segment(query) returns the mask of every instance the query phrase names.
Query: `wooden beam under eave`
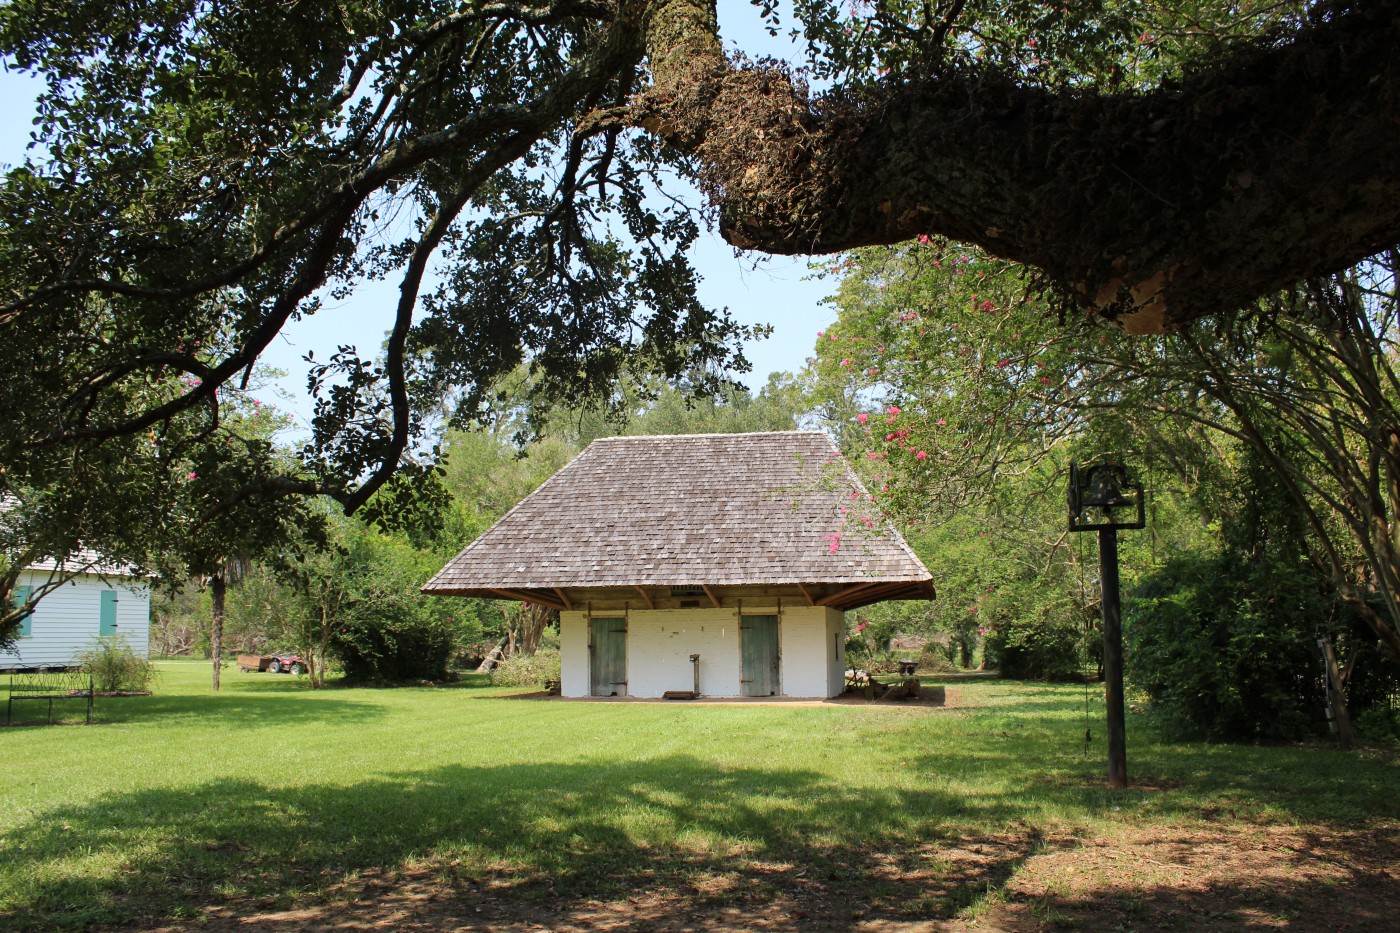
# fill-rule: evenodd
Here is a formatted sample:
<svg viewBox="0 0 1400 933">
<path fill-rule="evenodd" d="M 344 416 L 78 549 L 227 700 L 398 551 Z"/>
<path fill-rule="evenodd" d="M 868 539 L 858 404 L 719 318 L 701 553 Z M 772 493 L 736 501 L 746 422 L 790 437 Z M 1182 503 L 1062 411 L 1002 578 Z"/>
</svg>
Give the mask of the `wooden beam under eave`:
<svg viewBox="0 0 1400 933">
<path fill-rule="evenodd" d="M 702 584 L 702 589 L 710 600 L 714 608 L 721 608 L 721 603 L 712 590 L 709 585 Z"/>
<path fill-rule="evenodd" d="M 652 610 L 656 610 L 655 602 L 649 594 L 643 587 L 638 585 L 633 587 L 639 593 L 649 609 Z"/>
<path fill-rule="evenodd" d="M 861 588 L 857 591 L 850 590 L 838 595 L 837 599 L 830 603 L 831 607 L 844 611 L 848 611 L 888 599 L 895 594 L 904 590 L 906 585 L 901 582 L 891 584 L 878 584 Z"/>
<path fill-rule="evenodd" d="M 860 584 L 840 590 L 817 601 L 814 605 L 823 606 L 835 606 L 840 603 L 846 602 L 849 598 L 863 592 L 890 585 L 884 582 Z"/>
<path fill-rule="evenodd" d="M 554 587 L 553 591 L 558 597 L 563 604 L 564 610 L 573 611 L 573 606 L 567 595 L 562 588 Z"/>
<path fill-rule="evenodd" d="M 880 583 L 875 588 L 856 593 L 847 591 L 848 599 L 840 599 L 832 603 L 832 607 L 846 612 L 880 601 L 895 600 L 932 599 L 935 595 L 935 591 L 931 583 L 924 581 Z"/>
<path fill-rule="evenodd" d="M 798 583 L 797 586 L 807 600 L 809 606 L 816 606 L 817 604 L 813 595 L 803 584 Z"/>
<path fill-rule="evenodd" d="M 565 609 L 565 605 L 556 599 L 540 592 L 520 591 L 498 588 L 494 588 L 489 591 L 496 594 L 499 598 L 537 604 L 561 610 Z"/>
</svg>

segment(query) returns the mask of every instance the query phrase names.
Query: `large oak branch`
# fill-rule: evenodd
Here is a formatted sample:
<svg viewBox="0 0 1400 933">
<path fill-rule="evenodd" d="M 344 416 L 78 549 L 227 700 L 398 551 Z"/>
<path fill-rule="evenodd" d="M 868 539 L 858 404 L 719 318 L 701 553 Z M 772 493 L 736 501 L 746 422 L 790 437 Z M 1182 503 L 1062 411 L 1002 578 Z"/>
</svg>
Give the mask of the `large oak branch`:
<svg viewBox="0 0 1400 933">
<path fill-rule="evenodd" d="M 725 236 L 734 245 L 777 253 L 818 253 L 905 240 L 923 233 L 946 235 L 1041 269 L 1065 291 L 1132 331 L 1160 331 L 1219 309 L 1237 307 L 1309 275 L 1337 271 L 1400 241 L 1400 78 L 1393 49 L 1400 47 L 1400 13 L 1393 2 L 1366 0 L 1336 5 L 1296 34 L 1245 47 L 1166 86 L 1144 93 L 1118 94 L 1028 87 L 1003 76 L 964 72 L 886 85 L 862 101 L 809 100 L 772 67 L 730 67 L 718 43 L 711 4 L 701 0 L 654 0 L 646 30 L 655 85 L 640 103 L 640 123 L 698 157 Z"/>
</svg>

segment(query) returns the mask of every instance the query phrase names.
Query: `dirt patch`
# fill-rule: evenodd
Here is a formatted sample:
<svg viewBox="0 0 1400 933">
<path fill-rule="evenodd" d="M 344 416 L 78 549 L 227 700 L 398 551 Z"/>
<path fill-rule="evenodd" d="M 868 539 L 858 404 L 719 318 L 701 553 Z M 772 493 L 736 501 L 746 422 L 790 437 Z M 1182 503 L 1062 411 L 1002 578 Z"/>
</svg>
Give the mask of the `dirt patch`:
<svg viewBox="0 0 1400 933">
<path fill-rule="evenodd" d="M 485 878 L 460 877 L 450 865 L 419 864 L 394 872 L 364 872 L 345 881 L 314 901 L 279 910 L 237 903 L 211 907 L 195 920 L 148 929 L 171 933 L 199 930 L 304 933 L 311 931 L 556 931 L 560 933 L 689 933 L 693 931 L 852 931 L 856 933 L 1042 933 L 1056 929 L 1157 931 L 1212 930 L 1391 931 L 1400 912 L 1400 824 L 1346 832 L 1320 827 L 1140 827 L 1124 823 L 1105 835 L 1041 834 L 1033 829 L 978 837 L 959 837 L 890 852 L 832 853 L 832 859 L 798 864 L 740 857 L 720 862 L 662 858 L 609 896 L 567 894 L 547 878 L 517 878 L 504 871 Z"/>
<path fill-rule="evenodd" d="M 1400 911 L 1400 826 L 1341 832 L 1322 827 L 1276 827 L 1183 828 L 1164 833 L 1162 827 L 1147 829 L 1125 826 L 1111 836 L 1094 839 L 1072 851 L 1050 851 L 1036 856 L 1006 887 L 1006 904 L 997 912 L 1007 929 L 1038 931 L 1056 926 L 1088 929 L 1175 930 L 1395 930 Z"/>
</svg>

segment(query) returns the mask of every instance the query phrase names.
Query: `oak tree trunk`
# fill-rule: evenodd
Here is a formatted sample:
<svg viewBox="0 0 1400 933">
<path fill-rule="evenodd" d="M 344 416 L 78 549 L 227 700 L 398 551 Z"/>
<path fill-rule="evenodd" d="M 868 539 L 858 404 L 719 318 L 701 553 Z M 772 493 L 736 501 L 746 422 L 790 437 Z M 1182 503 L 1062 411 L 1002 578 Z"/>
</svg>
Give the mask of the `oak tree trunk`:
<svg viewBox="0 0 1400 933">
<path fill-rule="evenodd" d="M 1326 8 L 1288 40 L 1241 46 L 1218 62 L 1147 92 L 1107 93 L 1091 88 L 1052 90 L 1017 83 L 1012 77 L 973 71 L 894 79 L 856 99 L 813 101 L 775 66 L 730 67 L 717 37 L 713 4 L 704 0 L 654 0 L 646 35 L 655 85 L 639 102 L 635 122 L 700 159 L 703 186 L 718 209 L 722 234 L 734 245 L 774 253 L 811 255 L 939 233 L 1041 269 L 1061 290 L 1134 332 L 1161 331 L 1216 310 L 1238 307 L 1312 274 L 1343 269 L 1400 240 L 1400 72 L 1392 65 L 1400 36 L 1400 5 L 1373 0 Z"/>
</svg>

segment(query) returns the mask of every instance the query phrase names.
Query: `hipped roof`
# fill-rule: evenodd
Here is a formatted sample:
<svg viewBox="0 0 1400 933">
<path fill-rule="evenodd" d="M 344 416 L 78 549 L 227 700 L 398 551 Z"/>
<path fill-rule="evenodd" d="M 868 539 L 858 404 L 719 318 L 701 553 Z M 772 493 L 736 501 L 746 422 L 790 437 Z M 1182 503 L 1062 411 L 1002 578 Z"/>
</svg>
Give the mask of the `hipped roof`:
<svg viewBox="0 0 1400 933">
<path fill-rule="evenodd" d="M 422 588 L 429 594 L 497 596 L 500 591 L 636 586 L 908 583 L 910 595 L 933 596 L 930 574 L 898 533 L 878 516 L 875 504 L 827 434 L 813 430 L 769 433 L 604 438 L 593 444 L 461 552 Z"/>
</svg>

